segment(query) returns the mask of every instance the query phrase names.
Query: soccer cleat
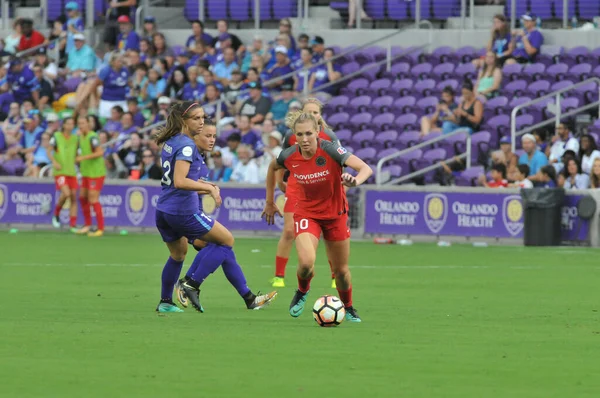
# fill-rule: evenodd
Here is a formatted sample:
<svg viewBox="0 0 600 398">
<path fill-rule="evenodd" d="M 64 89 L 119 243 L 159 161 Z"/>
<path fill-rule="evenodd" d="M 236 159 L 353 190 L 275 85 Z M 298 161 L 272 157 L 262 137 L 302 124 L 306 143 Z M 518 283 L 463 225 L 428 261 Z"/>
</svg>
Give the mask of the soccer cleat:
<svg viewBox="0 0 600 398">
<path fill-rule="evenodd" d="M 172 312 L 176 313 L 180 312 L 184 312 L 183 310 L 178 307 L 173 303 L 161 302 L 156 309 L 157 312 L 162 313 L 167 313 Z"/>
<path fill-rule="evenodd" d="M 345 308 L 346 313 L 345 318 L 346 321 L 358 323 L 362 322 L 361 318 L 359 316 L 356 309 L 354 307 L 350 306 Z"/>
<path fill-rule="evenodd" d="M 277 276 L 273 278 L 270 281 L 272 287 L 282 288 L 285 287 L 285 282 L 283 277 L 277 277 Z"/>
<path fill-rule="evenodd" d="M 258 310 L 268 305 L 274 300 L 277 295 L 277 291 L 274 291 L 267 294 L 261 295 L 259 291 L 253 302 L 247 305 L 247 308 L 253 310 Z"/>
<path fill-rule="evenodd" d="M 52 219 L 52 224 L 54 228 L 60 228 L 61 225 L 60 220 L 58 216 L 53 216 Z"/>
<path fill-rule="evenodd" d="M 87 236 L 90 237 L 102 237 L 103 235 L 103 230 L 98 230 L 91 232 L 91 231 L 87 233 Z"/>
<path fill-rule="evenodd" d="M 189 301 L 183 290 L 182 284 L 184 283 L 184 279 L 179 279 L 175 285 L 175 291 L 177 298 L 179 302 L 184 308 L 188 308 Z"/>
<path fill-rule="evenodd" d="M 70 232 L 76 234 L 78 233 L 78 229 L 75 227 L 71 227 L 70 230 Z"/>
<path fill-rule="evenodd" d="M 303 293 L 298 290 L 297 290 L 291 302 L 289 311 L 291 316 L 294 317 L 298 317 L 302 314 L 305 305 L 308 292 L 304 293 Z"/>
<path fill-rule="evenodd" d="M 337 287 L 335 278 L 332 278 L 331 287 L 331 288 L 336 289 Z"/>
<path fill-rule="evenodd" d="M 85 226 L 77 230 L 76 231 L 75 233 L 79 235 L 84 235 L 89 233 L 90 231 L 90 226 Z"/>
<path fill-rule="evenodd" d="M 200 303 L 199 296 L 200 290 L 197 288 L 192 286 L 187 282 L 184 281 L 180 286 L 186 299 L 189 301 L 196 310 L 202 313 L 205 311 Z"/>
</svg>

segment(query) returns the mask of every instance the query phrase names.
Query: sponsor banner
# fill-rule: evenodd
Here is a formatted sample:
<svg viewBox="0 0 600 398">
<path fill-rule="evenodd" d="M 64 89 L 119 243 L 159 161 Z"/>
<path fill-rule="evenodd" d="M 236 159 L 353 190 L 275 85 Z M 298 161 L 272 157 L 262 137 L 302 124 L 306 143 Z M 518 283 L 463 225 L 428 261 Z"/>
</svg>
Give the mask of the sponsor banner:
<svg viewBox="0 0 600 398">
<path fill-rule="evenodd" d="M 272 231 L 281 231 L 283 227 L 283 219 L 276 216 L 276 224 L 269 227 L 261 217 L 265 202 L 265 188 L 240 188 L 224 187 L 220 190 L 223 203 L 218 209 L 210 196 L 202 196 L 202 203 L 205 214 L 217 220 L 231 230 Z M 143 186 L 105 185 L 100 196 L 106 226 L 155 228 L 155 209 L 161 187 Z M 60 195 L 55 189 L 54 183 L 25 183 L 0 183 L 0 223 L 49 224 L 57 201 Z M 61 222 L 68 225 L 71 202 L 67 200 L 60 213 Z M 286 197 L 278 190 L 275 196 L 277 205 L 282 211 Z M 83 224 L 82 210 L 78 208 L 78 226 Z M 96 216 L 92 209 L 92 217 Z"/>
<path fill-rule="evenodd" d="M 396 191 L 392 192 L 380 191 L 368 191 L 366 194 L 365 233 L 380 234 L 440 235 L 499 238 L 523 238 L 524 212 L 520 195 L 503 193 L 477 193 L 455 192 L 436 193 Z M 577 204 L 581 196 L 572 195 L 566 197 L 562 213 L 563 240 L 584 240 L 588 238 L 589 226 L 588 222 L 580 219 L 577 214 Z"/>
</svg>

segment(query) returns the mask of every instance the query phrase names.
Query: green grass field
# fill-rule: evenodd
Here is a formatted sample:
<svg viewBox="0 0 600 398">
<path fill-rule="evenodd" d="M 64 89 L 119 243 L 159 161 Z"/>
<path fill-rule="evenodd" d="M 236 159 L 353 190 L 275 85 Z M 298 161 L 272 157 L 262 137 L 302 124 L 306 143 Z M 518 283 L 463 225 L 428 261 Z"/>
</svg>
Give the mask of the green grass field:
<svg viewBox="0 0 600 398">
<path fill-rule="evenodd" d="M 160 273 L 168 252 L 157 236 L 133 235 L 94 239 L 54 233 L 21 233 L 13 235 L 0 231 L 0 336 L 0 397 L 451 397 L 570 398 L 597 397 L 600 390 L 598 367 L 600 360 L 600 276 L 599 251 L 591 249 L 452 246 L 444 249 L 428 243 L 406 247 L 353 243 L 351 261 L 356 305 L 363 319 L 363 324 L 345 324 L 333 329 L 319 328 L 308 311 L 296 320 L 286 312 L 295 287 L 295 260 L 291 261 L 286 286 L 272 306 L 263 311 L 249 311 L 219 270 L 205 282 L 202 293 L 204 315 L 191 311 L 159 317 L 154 311 L 160 292 Z M 236 253 L 254 290 L 268 291 L 276 242 L 269 239 L 237 240 Z M 321 251 L 309 303 L 322 294 L 331 293 L 327 264 Z M 192 248 L 184 269 L 191 263 Z"/>
</svg>

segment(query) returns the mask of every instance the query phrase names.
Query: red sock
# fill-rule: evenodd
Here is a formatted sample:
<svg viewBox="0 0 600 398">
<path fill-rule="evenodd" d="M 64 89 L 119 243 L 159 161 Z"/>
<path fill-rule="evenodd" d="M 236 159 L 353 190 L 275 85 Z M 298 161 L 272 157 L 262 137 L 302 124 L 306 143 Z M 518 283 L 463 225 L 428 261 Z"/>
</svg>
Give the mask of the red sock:
<svg viewBox="0 0 600 398">
<path fill-rule="evenodd" d="M 331 275 L 332 279 L 335 279 L 335 274 L 333 270 L 333 267 L 331 261 L 329 261 L 330 271 L 331 269 Z"/>
<path fill-rule="evenodd" d="M 82 211 L 84 218 L 84 225 L 90 227 L 92 222 L 91 217 L 91 210 L 90 205 L 87 198 L 85 197 L 81 197 L 79 198 Z"/>
<path fill-rule="evenodd" d="M 352 286 L 347 290 L 341 290 L 338 288 L 337 290 L 341 300 L 343 303 L 345 307 L 351 307 L 352 305 Z"/>
<path fill-rule="evenodd" d="M 62 208 L 62 206 L 57 205 L 54 210 L 54 216 L 58 217 L 60 214 L 60 212 Z"/>
<path fill-rule="evenodd" d="M 275 276 L 283 278 L 285 275 L 285 271 L 288 260 L 288 258 L 280 257 L 281 256 L 276 256 L 276 267 Z"/>
<path fill-rule="evenodd" d="M 310 283 L 313 277 L 313 275 L 306 279 L 302 279 L 299 275 L 297 275 L 298 283 L 298 290 L 303 293 L 307 293 L 310 289 Z"/>
<path fill-rule="evenodd" d="M 101 203 L 97 202 L 92 204 L 94 211 L 96 215 L 98 230 L 103 231 L 104 229 L 104 220 Z"/>
<path fill-rule="evenodd" d="M 72 216 L 70 217 L 70 221 L 69 223 L 70 227 L 76 227 L 76 222 L 77 218 L 76 216 Z"/>
</svg>

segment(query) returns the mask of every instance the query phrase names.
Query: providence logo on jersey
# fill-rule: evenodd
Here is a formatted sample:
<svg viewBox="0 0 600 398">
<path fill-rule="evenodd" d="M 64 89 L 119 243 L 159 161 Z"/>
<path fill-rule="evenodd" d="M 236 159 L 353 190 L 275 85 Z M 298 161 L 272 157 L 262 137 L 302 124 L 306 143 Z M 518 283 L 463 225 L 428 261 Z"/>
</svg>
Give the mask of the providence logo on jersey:
<svg viewBox="0 0 600 398">
<path fill-rule="evenodd" d="M 507 230 L 511 236 L 516 237 L 521 232 L 524 227 L 523 216 L 524 214 L 521 199 L 519 195 L 511 195 L 504 198 L 503 202 L 502 211 L 502 216 L 503 222 Z"/>
<path fill-rule="evenodd" d="M 2 219 L 5 213 L 8 206 L 8 197 L 9 197 L 8 193 L 8 189 L 5 185 L 1 184 L 0 185 L 0 220 Z"/>
<path fill-rule="evenodd" d="M 137 225 L 141 224 L 145 217 L 147 212 L 148 204 L 148 194 L 146 189 L 139 187 L 130 187 L 126 192 L 126 198 L 125 203 L 126 213 L 128 218 L 133 225 Z"/>
<path fill-rule="evenodd" d="M 424 218 L 427 226 L 432 233 L 439 233 L 446 223 L 448 212 L 448 200 L 446 196 L 442 194 L 433 193 L 425 196 L 423 210 L 424 208 Z"/>
</svg>

